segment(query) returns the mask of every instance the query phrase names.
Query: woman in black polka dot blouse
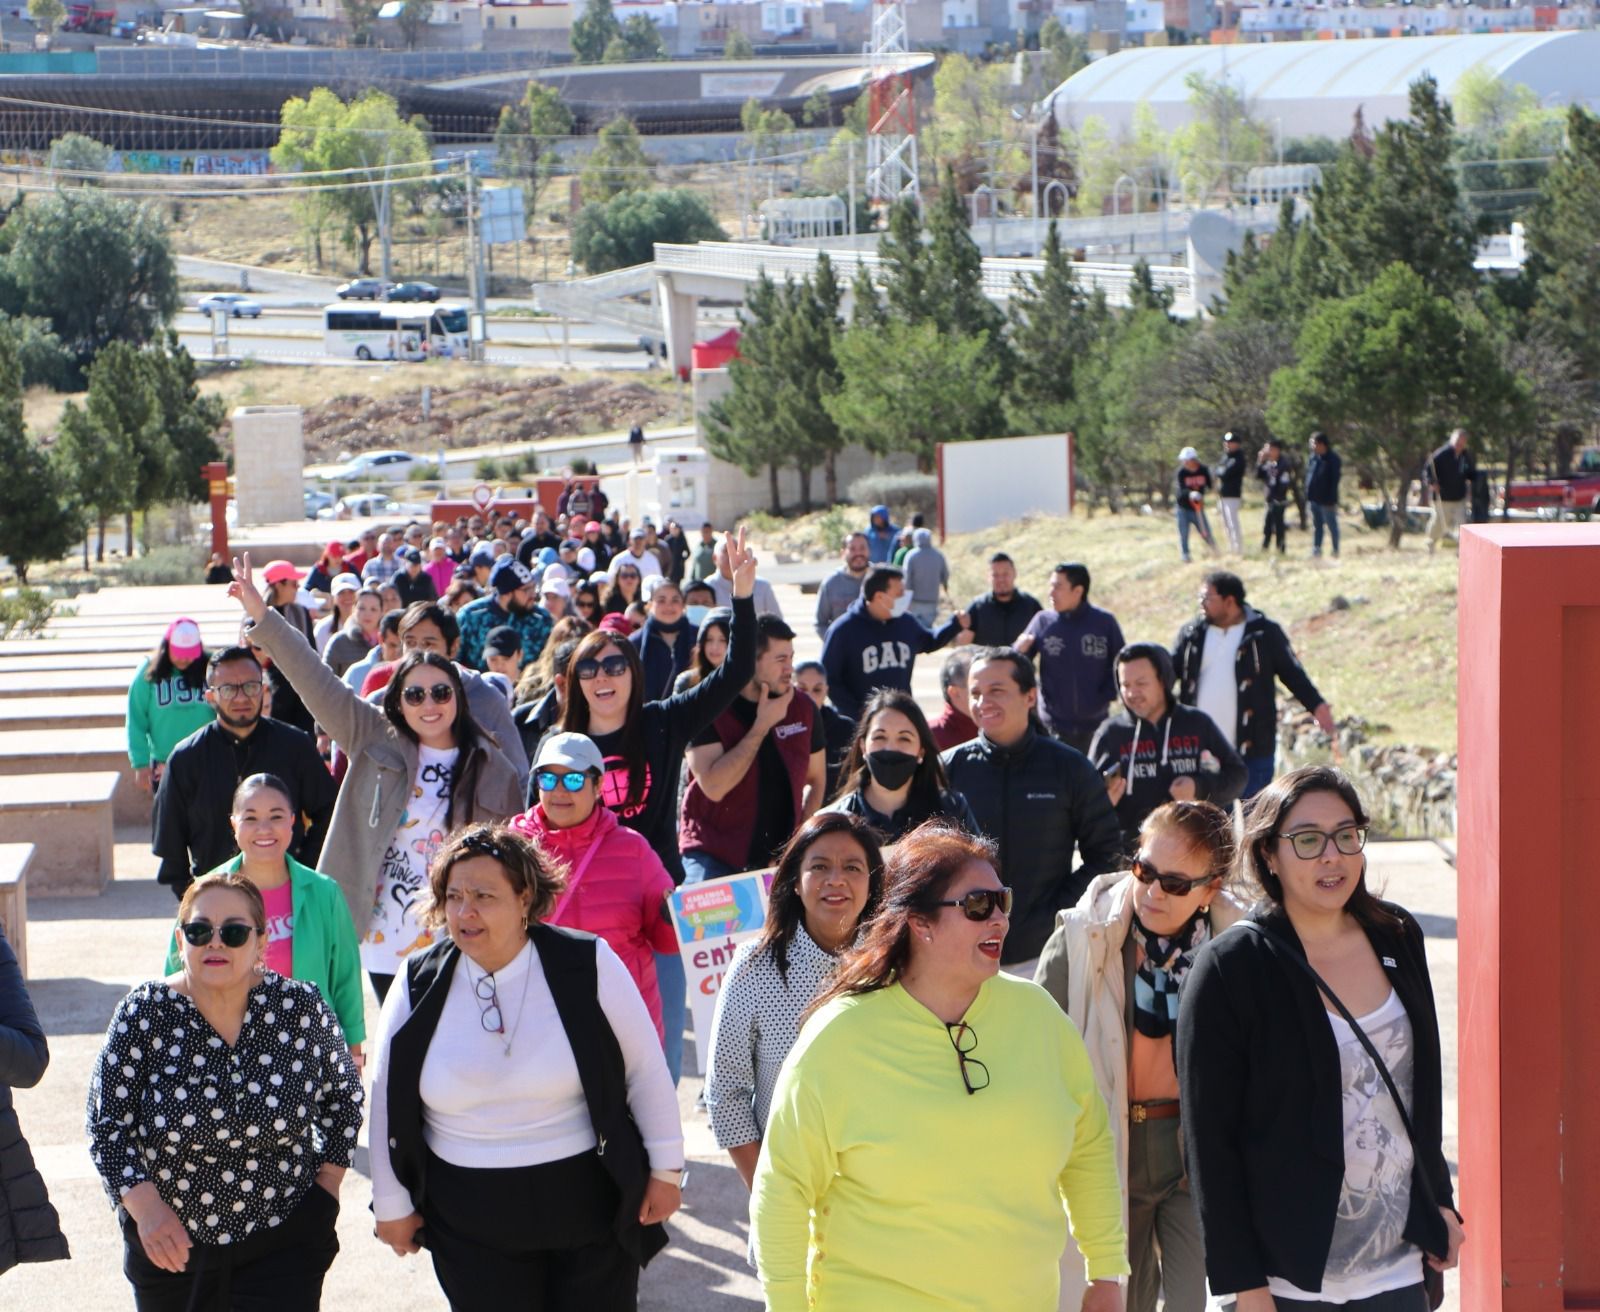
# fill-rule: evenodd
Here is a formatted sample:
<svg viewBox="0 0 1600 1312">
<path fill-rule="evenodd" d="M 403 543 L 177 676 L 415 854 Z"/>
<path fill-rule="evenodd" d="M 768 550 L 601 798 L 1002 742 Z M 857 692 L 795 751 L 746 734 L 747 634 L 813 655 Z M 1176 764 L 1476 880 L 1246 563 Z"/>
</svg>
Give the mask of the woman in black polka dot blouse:
<svg viewBox="0 0 1600 1312">
<path fill-rule="evenodd" d="M 237 872 L 207 875 L 189 887 L 180 905 L 184 965 L 177 975 L 137 986 L 115 1010 L 91 1085 L 86 1118 L 92 1157 L 118 1212 L 125 1240 L 125 1267 L 139 1312 L 269 1306 L 276 1312 L 308 1312 L 319 1307 L 323 1277 L 337 1252 L 338 1191 L 362 1120 L 363 1090 L 342 1031 L 314 985 L 263 971 L 265 916 L 261 894 Z"/>
</svg>

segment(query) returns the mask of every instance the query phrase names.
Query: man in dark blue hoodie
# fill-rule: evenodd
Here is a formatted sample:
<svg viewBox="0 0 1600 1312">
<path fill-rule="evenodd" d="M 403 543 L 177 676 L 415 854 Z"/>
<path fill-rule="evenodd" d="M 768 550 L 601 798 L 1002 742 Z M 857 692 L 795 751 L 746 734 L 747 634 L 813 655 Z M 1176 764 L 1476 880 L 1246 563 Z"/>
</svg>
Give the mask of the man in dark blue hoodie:
<svg viewBox="0 0 1600 1312">
<path fill-rule="evenodd" d="M 1037 655 L 1042 696 L 1040 715 L 1045 726 L 1056 738 L 1086 754 L 1096 731 L 1107 716 L 1109 704 L 1118 697 L 1113 661 L 1125 643 L 1119 624 L 1112 614 L 1088 603 L 1091 579 L 1088 567 L 1076 562 L 1058 564 L 1051 575 L 1050 609 L 1039 611 L 1016 641 L 1016 649 L 1026 655 Z"/>
<path fill-rule="evenodd" d="M 892 522 L 888 506 L 880 504 L 872 508 L 866 535 L 868 542 L 870 564 L 890 563 L 898 543 L 900 531 Z"/>
<path fill-rule="evenodd" d="M 837 709 L 855 721 L 870 694 L 883 687 L 910 691 L 915 657 L 945 646 L 971 623 L 964 612 L 957 614 L 935 633 L 909 612 L 902 570 L 880 564 L 869 571 L 863 583 L 860 598 L 828 628 L 821 653 L 831 700 Z"/>
</svg>

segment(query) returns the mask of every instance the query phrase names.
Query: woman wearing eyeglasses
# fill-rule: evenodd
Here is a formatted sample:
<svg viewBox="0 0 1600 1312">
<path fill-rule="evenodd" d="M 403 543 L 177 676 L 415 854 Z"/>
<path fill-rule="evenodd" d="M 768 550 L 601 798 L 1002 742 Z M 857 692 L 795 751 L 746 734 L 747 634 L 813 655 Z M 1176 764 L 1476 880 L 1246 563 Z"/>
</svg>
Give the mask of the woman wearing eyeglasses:
<svg viewBox="0 0 1600 1312">
<path fill-rule="evenodd" d="M 755 617 L 752 597 L 757 563 L 741 532 L 737 541 L 728 535 L 727 549 L 734 580 L 729 654 L 721 667 L 687 692 L 658 700 L 646 700 L 643 670 L 637 651 L 629 639 L 602 629 L 585 636 L 569 664 L 561 731 L 586 735 L 594 741 L 606 763 L 600 796 L 624 826 L 641 834 L 677 883 L 684 878 L 677 834 L 679 780 L 686 750 L 692 740 L 729 707 L 755 673 Z M 685 984 L 681 959 L 676 951 L 656 956 L 668 1066 L 676 1080 L 681 1065 Z"/>
<path fill-rule="evenodd" d="M 1235 850 L 1228 813 L 1208 802 L 1178 801 L 1159 806 L 1143 820 L 1131 872 L 1103 874 L 1091 882 L 1076 906 L 1062 911 L 1040 958 L 1035 980 L 1053 996 L 1083 1036 L 1108 1113 L 1128 1204 L 1129 1312 L 1154 1312 L 1158 1295 L 1164 1293 L 1166 1312 L 1201 1312 L 1206 1302 L 1205 1270 L 1198 1221 L 1180 1147 L 1180 1099 L 1173 1047 L 1180 992 L 1197 952 L 1212 936 L 1240 918 L 1244 908 L 1221 889 Z M 1070 1246 L 1063 1260 L 1063 1308 L 1077 1308 L 1073 1295 L 1082 1283 L 1082 1260 Z"/>
<path fill-rule="evenodd" d="M 654 954 L 678 951 L 678 943 L 664 904 L 673 887 L 671 876 L 642 836 L 621 825 L 613 812 L 599 802 L 605 762 L 593 741 L 578 733 L 554 733 L 545 738 L 536 752 L 532 775 L 539 799 L 537 805 L 510 821 L 513 828 L 537 841 L 544 852 L 565 866 L 566 886 L 545 921 L 596 934 L 608 943 L 631 974 L 658 1030 L 662 1034 L 661 1001 Z"/>
<path fill-rule="evenodd" d="M 314 986 L 265 969 L 266 915 L 260 891 L 243 875 L 211 873 L 190 884 L 180 904 L 182 969 L 165 979 L 138 985 L 117 1005 L 92 1078 L 86 1115 L 91 1156 L 118 1214 L 125 1245 L 124 1268 L 140 1312 L 256 1306 L 305 1312 L 319 1307 L 323 1278 L 337 1251 L 338 1189 L 355 1150 L 364 1092 L 338 1023 Z"/>
<path fill-rule="evenodd" d="M 275 775 L 257 772 L 237 785 L 230 810 L 230 822 L 240 854 L 208 873 L 244 875 L 262 895 L 266 925 L 264 965 L 277 974 L 314 983 L 339 1022 L 359 1070 L 362 1064 L 365 1027 L 359 944 L 350 913 L 337 884 L 327 876 L 306 867 L 287 854 L 294 835 L 295 811 L 287 786 Z M 182 969 L 182 923 L 176 925 L 165 968 L 169 975 Z"/>
<path fill-rule="evenodd" d="M 638 566 L 624 565 L 617 570 L 607 593 L 603 608 L 603 614 L 622 614 L 634 603 L 642 600 L 642 574 Z"/>
<path fill-rule="evenodd" d="M 253 583 L 249 555 L 235 565 L 236 581 L 228 588 L 250 617 L 250 640 L 267 651 L 318 722 L 344 750 L 350 761 L 317 866 L 340 884 L 361 939 L 362 962 L 381 1002 L 400 966 L 412 952 L 432 943 L 432 931 L 418 919 L 416 904 L 425 892 L 428 862 L 449 831 L 470 820 L 501 819 L 521 810 L 522 777 L 472 719 L 456 666 L 441 654 L 417 651 L 402 658 L 385 690 L 381 707 L 360 698 L 307 648 L 292 643 L 294 632 L 269 610 Z"/>
<path fill-rule="evenodd" d="M 1128 1272 L 1115 1144 L 1083 1041 L 1044 992 L 999 970 L 1012 896 L 995 871 L 993 846 L 935 821 L 897 843 L 886 864 L 884 904 L 859 945 L 843 960 L 778 1076 L 756 1172 L 751 1207 L 753 1245 L 769 1310 L 892 1308 L 902 1312 L 960 1307 L 968 1312 L 1044 1312 L 1057 1306 L 1064 1212 L 1093 1281 L 1081 1305 L 1090 1312 L 1110 1312 L 1123 1306 L 1118 1277 Z"/>
<path fill-rule="evenodd" d="M 383 1008 L 375 1060 L 371 1127 L 373 1202 L 378 1238 L 403 1257 L 427 1244 L 440 1285 L 455 1312 L 518 1308 L 570 1312 L 633 1312 L 640 1267 L 667 1243 L 661 1223 L 679 1207 L 684 1148 L 678 1105 L 652 1021 L 627 970 L 603 939 L 547 923 L 565 884 L 533 840 L 507 827 L 474 825 L 450 838 L 431 867 L 428 925 L 448 930 L 448 938 L 411 958 Z"/>
<path fill-rule="evenodd" d="M 1254 800 L 1241 842 L 1241 866 L 1261 888 L 1265 900 L 1250 917 L 1200 950 L 1185 986 L 1176 1039 L 1184 1134 L 1213 1295 L 1236 1295 L 1238 1312 L 1339 1308 L 1363 1312 L 1425 1312 L 1431 1301 L 1424 1284 L 1454 1266 L 1464 1237 L 1442 1148 L 1441 1044 L 1421 928 L 1403 908 L 1376 898 L 1365 885 L 1368 818 L 1350 779 L 1334 768 L 1308 766 L 1271 782 Z"/>
</svg>

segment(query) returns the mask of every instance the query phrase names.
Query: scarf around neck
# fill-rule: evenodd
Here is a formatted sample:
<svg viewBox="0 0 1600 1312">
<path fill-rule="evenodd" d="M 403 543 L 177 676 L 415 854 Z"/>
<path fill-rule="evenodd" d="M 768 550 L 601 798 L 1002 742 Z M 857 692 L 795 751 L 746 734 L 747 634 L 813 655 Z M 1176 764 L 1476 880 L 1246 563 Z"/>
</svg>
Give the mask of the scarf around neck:
<svg viewBox="0 0 1600 1312">
<path fill-rule="evenodd" d="M 1134 1025 L 1139 1033 L 1155 1040 L 1174 1034 L 1179 1004 L 1179 991 L 1198 951 L 1211 937 L 1209 917 L 1204 910 L 1198 909 L 1176 933 L 1169 936 L 1156 936 L 1144 926 L 1135 912 L 1132 917 L 1132 928 L 1143 951 L 1143 959 L 1136 968 L 1134 986 Z"/>
</svg>

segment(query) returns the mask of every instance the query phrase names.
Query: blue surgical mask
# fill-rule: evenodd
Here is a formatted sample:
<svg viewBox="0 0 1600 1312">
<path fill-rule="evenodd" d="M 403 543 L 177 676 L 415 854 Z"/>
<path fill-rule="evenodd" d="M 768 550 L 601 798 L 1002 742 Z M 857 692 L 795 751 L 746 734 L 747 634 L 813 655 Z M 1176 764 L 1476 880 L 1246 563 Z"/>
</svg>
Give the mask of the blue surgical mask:
<svg viewBox="0 0 1600 1312">
<path fill-rule="evenodd" d="M 908 612 L 912 599 L 908 592 L 904 592 L 894 600 L 890 617 L 898 617 L 904 615 Z"/>
<path fill-rule="evenodd" d="M 698 630 L 711 608 L 705 605 L 686 605 L 685 610 L 685 618 L 694 629 Z"/>
</svg>

